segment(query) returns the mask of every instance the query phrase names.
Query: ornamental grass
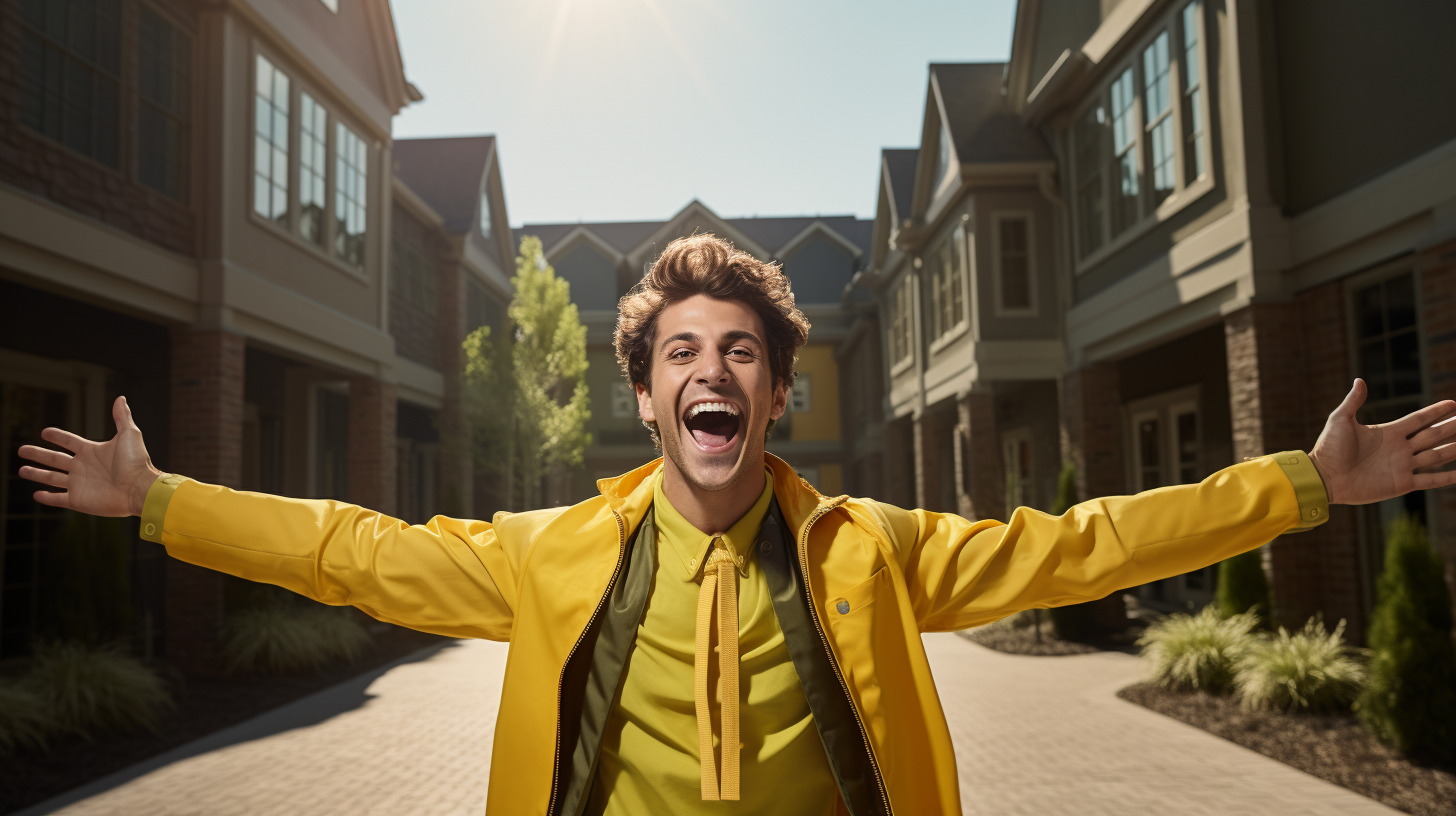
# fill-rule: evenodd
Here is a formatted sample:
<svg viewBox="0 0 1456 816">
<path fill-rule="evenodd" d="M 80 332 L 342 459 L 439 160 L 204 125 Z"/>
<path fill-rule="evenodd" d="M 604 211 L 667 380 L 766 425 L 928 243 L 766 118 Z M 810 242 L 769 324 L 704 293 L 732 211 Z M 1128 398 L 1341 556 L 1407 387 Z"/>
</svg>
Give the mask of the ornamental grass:
<svg viewBox="0 0 1456 816">
<path fill-rule="evenodd" d="M 1322 713 L 1347 711 L 1360 692 L 1366 673 L 1353 650 L 1343 642 L 1344 620 L 1331 632 L 1327 632 L 1321 620 L 1315 617 L 1298 633 L 1292 635 L 1281 626 L 1274 636 L 1257 639 L 1236 661 L 1234 682 L 1243 706 L 1250 710 L 1280 710 L 1291 713 L 1299 712 Z"/>
<path fill-rule="evenodd" d="M 230 616 L 226 625 L 223 653 L 229 671 L 259 674 L 291 674 L 320 671 L 336 663 L 357 661 L 373 643 L 370 634 L 344 610 L 329 606 L 286 603 L 270 605 L 238 612 Z"/>
<path fill-rule="evenodd" d="M 49 737 L 57 729 L 44 700 L 37 694 L 17 683 L 0 683 L 0 756 L 9 756 L 20 750 L 46 747 Z"/>
<path fill-rule="evenodd" d="M 173 705 L 172 697 L 158 672 L 113 644 L 94 646 L 69 640 L 68 642 L 38 644 L 24 680 L 27 690 L 42 701 L 44 712 L 58 730 L 76 733 L 89 738 L 101 733 L 125 732 L 143 729 L 156 733 L 164 715 Z"/>
<path fill-rule="evenodd" d="M 1222 694 L 1232 687 L 1236 663 L 1253 642 L 1252 632 L 1258 624 L 1257 614 L 1247 612 L 1223 618 L 1215 605 L 1209 605 L 1196 615 L 1174 614 L 1150 625 L 1137 642 L 1151 666 L 1153 680 L 1161 686 L 1177 691 L 1203 691 Z"/>
</svg>

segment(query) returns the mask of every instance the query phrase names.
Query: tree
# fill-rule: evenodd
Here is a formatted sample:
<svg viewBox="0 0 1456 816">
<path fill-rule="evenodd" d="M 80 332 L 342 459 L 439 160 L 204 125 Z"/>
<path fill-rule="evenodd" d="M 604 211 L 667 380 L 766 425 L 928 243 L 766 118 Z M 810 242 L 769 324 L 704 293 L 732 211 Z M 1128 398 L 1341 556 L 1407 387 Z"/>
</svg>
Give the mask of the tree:
<svg viewBox="0 0 1456 816">
<path fill-rule="evenodd" d="M 522 240 L 512 283 L 515 292 L 507 311 L 512 337 L 492 337 L 492 327 L 483 325 L 464 340 L 465 392 L 472 425 L 476 459 L 483 469 L 499 475 L 505 483 L 508 509 L 534 509 L 546 504 L 545 482 L 548 475 L 581 464 L 584 448 L 592 442 L 586 427 L 590 414 L 586 377 L 586 330 L 570 297 L 569 283 L 557 277 L 545 259 L 539 238 L 528 236 Z"/>
<path fill-rule="evenodd" d="M 1377 585 L 1377 602 L 1368 636 L 1372 655 L 1366 687 L 1355 706 L 1361 719 L 1379 739 L 1414 757 L 1456 763 L 1456 648 L 1452 641 L 1453 614 L 1441 556 L 1432 546 L 1424 528 L 1408 515 L 1392 523 L 1387 534 L 1384 568 Z"/>
</svg>

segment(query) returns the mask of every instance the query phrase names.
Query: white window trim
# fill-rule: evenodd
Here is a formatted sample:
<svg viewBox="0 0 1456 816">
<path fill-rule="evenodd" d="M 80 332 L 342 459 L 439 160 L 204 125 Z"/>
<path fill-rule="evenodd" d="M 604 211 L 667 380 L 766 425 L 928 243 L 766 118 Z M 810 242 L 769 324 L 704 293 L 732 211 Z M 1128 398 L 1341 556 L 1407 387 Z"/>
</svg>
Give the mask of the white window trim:
<svg viewBox="0 0 1456 816">
<path fill-rule="evenodd" d="M 1137 424 L 1144 419 L 1155 418 L 1161 423 L 1160 441 L 1162 448 L 1159 465 L 1167 485 L 1174 484 L 1178 467 L 1176 444 L 1176 416 L 1190 412 L 1194 414 L 1199 448 L 1195 474 L 1197 480 L 1205 475 L 1203 444 L 1204 440 L 1204 415 L 1201 409 L 1201 386 L 1193 385 L 1165 392 L 1131 402 L 1124 406 L 1126 437 L 1128 446 L 1127 473 L 1128 483 L 1135 493 L 1147 489 L 1142 482 L 1140 441 L 1137 431 Z"/>
<path fill-rule="evenodd" d="M 1027 506 L 1025 495 L 1017 497 L 1012 495 L 1013 489 L 1011 482 L 1013 463 L 1013 456 L 1019 443 L 1026 443 L 1031 450 L 1030 465 L 1027 475 L 1027 483 L 1034 490 L 1036 482 L 1036 460 L 1031 427 L 1025 426 L 1002 433 L 1002 449 L 1004 476 L 1006 480 L 1006 503 L 1005 512 L 1009 516 L 1017 506 Z"/>
<path fill-rule="evenodd" d="M 889 319 L 887 328 L 892 338 L 895 329 L 894 322 L 896 307 L 895 297 L 901 292 L 905 293 L 904 308 L 904 317 L 906 325 L 906 344 L 904 356 L 897 360 L 892 359 L 889 375 L 894 377 L 909 369 L 913 364 L 915 357 L 915 340 L 914 321 L 915 305 L 917 301 L 913 287 L 913 276 L 907 273 L 898 285 L 892 289 L 889 299 Z M 893 340 L 887 346 L 888 356 L 893 358 Z"/>
<path fill-rule="evenodd" d="M 965 237 L 970 233 L 965 227 L 966 220 L 962 219 L 944 241 L 934 244 L 928 256 L 938 255 L 942 246 L 949 244 L 953 252 L 951 276 L 959 276 L 962 289 L 961 310 L 956 322 L 930 343 L 929 354 L 934 355 L 967 333 L 970 328 L 971 304 L 971 282 L 969 272 L 970 258 Z M 936 271 L 933 265 L 930 271 L 930 307 L 939 313 L 938 293 L 935 278 Z M 953 287 L 954 277 L 951 282 Z"/>
<path fill-rule="evenodd" d="M 1361 370 L 1359 355 L 1359 336 L 1356 317 L 1356 294 L 1362 289 L 1408 273 L 1411 274 L 1418 305 L 1415 326 L 1418 346 L 1421 350 L 1421 394 L 1378 401 L 1383 404 L 1417 400 L 1424 404 L 1432 402 L 1431 386 L 1430 355 L 1427 350 L 1426 340 L 1428 336 L 1424 319 L 1424 309 L 1419 308 L 1422 285 L 1421 271 L 1406 257 L 1345 279 L 1344 284 L 1343 301 L 1346 317 L 1346 341 L 1349 369 L 1352 374 Z M 1366 405 L 1377 407 L 1373 401 L 1367 399 Z"/>
<path fill-rule="evenodd" d="M 993 312 L 996 317 L 1018 318 L 1039 316 L 1038 280 L 1036 258 L 1036 230 L 1034 214 L 1029 210 L 1009 210 L 994 212 L 991 219 L 991 238 L 994 299 Z M 1029 308 L 1004 308 L 1002 259 L 1000 229 L 1002 221 L 1019 219 L 1026 221 L 1027 270 L 1029 293 Z"/>
<path fill-rule="evenodd" d="M 813 391 L 812 373 L 807 372 L 797 374 L 788 396 L 788 412 L 795 413 L 807 413 L 812 412 L 813 408 L 812 390 Z M 803 407 L 795 407 L 796 397 L 802 397 Z"/>
<path fill-rule="evenodd" d="M 1104 199 L 1103 244 L 1086 258 L 1081 257 L 1080 219 L 1084 216 L 1076 205 L 1075 188 L 1070 207 L 1073 221 L 1072 238 L 1075 263 L 1075 275 L 1079 275 L 1097 266 L 1214 189 L 1212 145 L 1214 130 L 1210 115 L 1206 11 L 1204 0 L 1189 0 L 1202 4 L 1197 18 L 1200 27 L 1198 53 L 1202 92 L 1199 96 L 1204 127 L 1205 173 L 1195 179 L 1186 179 L 1184 97 L 1180 20 L 1187 3 L 1180 3 L 1129 48 L 1125 55 L 1111 66 L 1090 95 L 1074 111 L 1069 121 L 1075 123 L 1092 107 L 1102 103 L 1110 111 L 1109 95 L 1111 84 L 1128 68 L 1132 68 L 1135 97 L 1133 109 L 1137 118 L 1134 149 L 1139 161 L 1138 219 L 1116 237 L 1110 237 L 1112 214 L 1110 189 L 1113 179 L 1105 173 L 1102 182 Z M 1142 53 L 1164 31 L 1181 46 L 1170 52 L 1170 72 L 1175 84 L 1170 90 L 1175 132 L 1175 185 L 1172 193 L 1156 208 L 1148 209 L 1150 194 L 1150 159 L 1146 139 Z M 1075 151 L 1071 143 L 1073 127 L 1069 126 L 1066 132 L 1068 161 L 1074 186 L 1077 173 Z M 1099 150 L 1099 160 L 1106 158 Z"/>
</svg>

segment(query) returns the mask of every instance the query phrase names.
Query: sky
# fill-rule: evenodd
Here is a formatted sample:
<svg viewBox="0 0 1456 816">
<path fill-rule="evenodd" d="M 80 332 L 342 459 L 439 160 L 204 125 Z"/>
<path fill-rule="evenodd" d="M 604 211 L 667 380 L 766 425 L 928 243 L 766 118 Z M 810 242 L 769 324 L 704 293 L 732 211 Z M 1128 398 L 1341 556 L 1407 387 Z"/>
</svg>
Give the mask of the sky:
<svg viewBox="0 0 1456 816">
<path fill-rule="evenodd" d="M 842 0 L 392 0 L 407 77 L 426 95 L 395 118 L 395 138 L 496 134 L 510 223 L 663 220 L 696 197 L 722 216 L 851 214 L 874 217 L 880 148 L 918 145 L 931 62 L 1004 62 L 1009 52 L 1015 0 L 901 0 L 876 3 Z"/>
</svg>

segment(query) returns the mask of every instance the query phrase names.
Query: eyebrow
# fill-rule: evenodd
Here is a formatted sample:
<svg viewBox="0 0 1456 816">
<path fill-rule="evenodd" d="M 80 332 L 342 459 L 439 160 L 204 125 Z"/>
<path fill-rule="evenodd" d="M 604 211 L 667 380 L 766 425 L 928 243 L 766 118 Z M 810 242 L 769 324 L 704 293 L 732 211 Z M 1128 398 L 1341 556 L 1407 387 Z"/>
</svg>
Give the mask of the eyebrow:
<svg viewBox="0 0 1456 816">
<path fill-rule="evenodd" d="M 727 332 L 723 335 L 723 340 L 727 341 L 750 340 L 762 347 L 763 343 L 759 337 L 750 331 L 738 329 Z M 701 338 L 693 332 L 679 332 L 663 340 L 659 345 L 659 350 L 674 342 L 680 341 L 694 343 L 700 342 Z"/>
</svg>

